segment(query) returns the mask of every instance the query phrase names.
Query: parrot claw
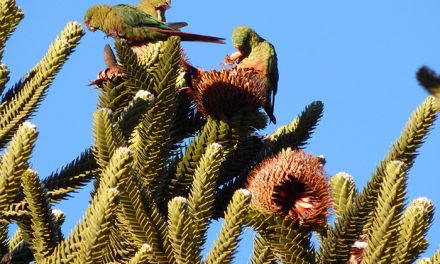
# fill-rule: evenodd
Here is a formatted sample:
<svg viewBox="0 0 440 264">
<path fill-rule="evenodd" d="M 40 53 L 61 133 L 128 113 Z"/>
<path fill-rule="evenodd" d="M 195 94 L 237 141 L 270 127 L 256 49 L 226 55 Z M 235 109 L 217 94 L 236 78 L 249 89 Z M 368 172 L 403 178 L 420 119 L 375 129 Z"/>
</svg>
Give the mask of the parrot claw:
<svg viewBox="0 0 440 264">
<path fill-rule="evenodd" d="M 231 55 L 227 54 L 229 55 L 226 55 L 223 61 L 223 64 L 226 65 L 232 65 L 236 64 L 236 60 L 231 58 Z"/>
<path fill-rule="evenodd" d="M 232 61 L 236 61 L 236 60 L 241 58 L 244 55 L 239 51 L 236 52 L 229 55 L 228 54 L 228 58 Z"/>
</svg>

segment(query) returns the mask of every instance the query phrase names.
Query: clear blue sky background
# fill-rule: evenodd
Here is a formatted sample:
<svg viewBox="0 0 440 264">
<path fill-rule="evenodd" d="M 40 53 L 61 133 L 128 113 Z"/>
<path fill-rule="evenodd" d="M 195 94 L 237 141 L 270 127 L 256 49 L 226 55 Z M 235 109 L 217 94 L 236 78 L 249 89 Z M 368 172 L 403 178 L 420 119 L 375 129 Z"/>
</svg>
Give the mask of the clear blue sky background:
<svg viewBox="0 0 440 264">
<path fill-rule="evenodd" d="M 235 26 L 246 23 L 275 45 L 278 54 L 280 78 L 275 110 L 279 125 L 290 122 L 306 105 L 315 100 L 323 100 L 325 107 L 324 116 L 306 150 L 316 155 L 323 154 L 327 160 L 326 170 L 328 175 L 344 171 L 354 176 L 357 186 L 362 187 L 399 134 L 413 110 L 423 101 L 426 95 L 415 79 L 415 71 L 424 64 L 440 71 L 440 41 L 438 12 L 440 4 L 437 0 L 415 1 L 403 0 L 375 1 L 230 1 L 173 0 L 173 7 L 167 14 L 168 21 L 185 21 L 189 23 L 186 31 L 209 34 L 228 38 L 228 44 L 184 43 L 191 63 L 206 69 L 217 68 L 225 55 L 234 51 L 229 40 L 231 32 Z M 92 144 L 91 127 L 92 115 L 96 107 L 97 91 L 86 86 L 104 66 L 102 59 L 102 50 L 105 43 L 112 43 L 112 39 L 105 39 L 100 32 L 92 33 L 87 31 L 79 46 L 57 77 L 33 121 L 40 132 L 32 162 L 35 169 L 44 177 L 71 160 Z M 3 63 L 7 64 L 11 70 L 12 81 L 16 81 L 44 56 L 48 46 L 68 21 L 74 20 L 82 22 L 83 15 L 90 6 L 100 3 L 113 4 L 122 3 L 118 1 L 68 1 L 42 0 L 38 1 L 16 0 L 27 15 L 8 43 Z M 422 196 L 427 196 L 440 206 L 438 161 L 440 163 L 440 129 L 437 121 L 409 175 L 407 201 Z M 67 220 L 63 229 L 66 234 L 83 214 L 90 196 L 87 189 L 74 198 L 55 206 L 66 212 Z M 428 237 L 431 244 L 425 256 L 431 255 L 440 245 L 440 218 L 438 213 Z M 237 257 L 237 263 L 243 263 L 251 250 L 251 241 L 246 238 L 241 246 L 242 251 Z M 271 125 L 265 132 L 269 133 L 277 127 Z M 127 0 L 127 4 L 136 4 L 134 0 Z M 210 231 L 210 237 L 215 237 L 215 233 Z"/>
</svg>

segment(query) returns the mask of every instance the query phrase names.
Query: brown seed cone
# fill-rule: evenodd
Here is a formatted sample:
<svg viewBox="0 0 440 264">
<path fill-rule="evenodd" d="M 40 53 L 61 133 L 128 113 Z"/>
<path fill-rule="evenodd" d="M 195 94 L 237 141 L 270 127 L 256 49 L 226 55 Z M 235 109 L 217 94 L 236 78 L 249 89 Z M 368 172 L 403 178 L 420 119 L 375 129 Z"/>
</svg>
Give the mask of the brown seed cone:
<svg viewBox="0 0 440 264">
<path fill-rule="evenodd" d="M 366 249 L 368 238 L 368 236 L 364 234 L 364 235 L 359 236 L 359 239 L 355 241 L 351 248 L 349 261 L 348 259 L 347 264 L 361 264 L 363 259 L 363 254 L 365 247 Z"/>
<path fill-rule="evenodd" d="M 248 179 L 246 188 L 252 193 L 252 204 L 268 211 L 280 214 L 287 218 L 290 218 L 304 227 L 318 228 L 326 223 L 326 218 L 329 212 L 330 200 L 328 182 L 323 170 L 323 166 L 319 158 L 306 153 L 301 150 L 296 150 L 292 151 L 285 151 L 275 156 L 267 158 L 255 168 L 251 172 Z"/>
<path fill-rule="evenodd" d="M 112 81 L 118 77 L 124 77 L 124 75 L 121 71 L 118 66 L 113 66 L 108 68 L 107 68 L 99 72 L 97 76 L 97 79 L 93 81 L 88 84 L 89 86 L 94 85 L 101 88 L 103 87 L 103 83 L 107 81 Z"/>
<path fill-rule="evenodd" d="M 264 82 L 260 79 L 255 71 L 247 69 L 224 69 L 220 71 L 213 70 L 201 73 L 199 81 L 195 83 L 195 87 L 196 93 L 194 98 L 197 104 L 197 110 L 205 116 L 212 116 L 217 117 L 222 114 L 229 116 L 241 110 L 248 111 L 256 111 L 265 104 L 265 98 L 266 94 Z"/>
<path fill-rule="evenodd" d="M 190 64 L 188 57 L 186 55 L 185 51 L 181 46 L 181 53 L 180 51 L 181 57 L 181 66 L 184 73 L 184 79 L 186 83 L 187 87 L 184 87 L 184 90 L 180 90 L 182 91 L 186 94 L 191 95 L 191 99 L 193 96 L 194 92 L 194 88 L 193 83 L 195 83 L 199 82 L 200 74 L 203 71 L 199 69 Z"/>
</svg>

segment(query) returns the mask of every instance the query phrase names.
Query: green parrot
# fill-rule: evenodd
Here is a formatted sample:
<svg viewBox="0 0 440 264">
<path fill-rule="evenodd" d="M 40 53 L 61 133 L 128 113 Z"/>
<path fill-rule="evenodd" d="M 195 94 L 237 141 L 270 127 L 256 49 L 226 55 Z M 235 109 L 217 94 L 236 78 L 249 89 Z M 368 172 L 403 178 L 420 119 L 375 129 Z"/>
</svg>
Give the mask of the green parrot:
<svg viewBox="0 0 440 264">
<path fill-rule="evenodd" d="M 165 11 L 171 8 L 171 0 L 141 0 L 136 6 L 136 8 L 154 17 L 160 21 L 163 22 L 167 21 L 166 20 L 165 15 Z"/>
<path fill-rule="evenodd" d="M 95 5 L 88 10 L 84 18 L 84 22 L 90 31 L 100 30 L 112 37 L 126 40 L 129 45 L 142 45 L 151 42 L 165 40 L 171 36 L 179 36 L 182 41 L 198 41 L 224 44 L 224 38 L 196 34 L 179 31 L 178 27 L 186 25 L 181 23 L 173 24 L 167 24 L 156 19 L 152 16 L 132 6 L 121 4 L 116 6 L 100 5 Z"/>
<path fill-rule="evenodd" d="M 277 92 L 278 80 L 279 79 L 277 63 L 277 55 L 274 46 L 266 40 L 260 36 L 252 29 L 246 26 L 238 26 L 233 30 L 232 37 L 232 42 L 234 46 L 238 51 L 226 57 L 226 62 L 237 62 L 237 67 L 254 69 L 261 74 L 266 85 L 267 91 L 267 100 L 264 108 L 272 123 L 276 124 L 276 119 L 273 113 L 274 110 L 275 96 Z"/>
</svg>

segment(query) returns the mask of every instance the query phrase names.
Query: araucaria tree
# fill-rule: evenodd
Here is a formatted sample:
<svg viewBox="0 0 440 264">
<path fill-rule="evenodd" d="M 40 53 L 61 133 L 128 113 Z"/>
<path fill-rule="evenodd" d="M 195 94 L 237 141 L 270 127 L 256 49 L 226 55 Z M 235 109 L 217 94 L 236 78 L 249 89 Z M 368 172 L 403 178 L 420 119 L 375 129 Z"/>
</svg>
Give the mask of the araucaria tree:
<svg viewBox="0 0 440 264">
<path fill-rule="evenodd" d="M 344 172 L 328 177 L 324 172 L 325 159 L 306 153 L 303 149 L 323 114 L 323 104 L 318 101 L 310 103 L 290 124 L 282 125 L 270 135 L 260 135 L 268 122 L 275 122 L 273 111 L 278 75 L 275 48 L 250 28 L 241 26 L 234 30 L 233 42 L 238 51 L 225 59 L 226 66 L 220 70 L 205 71 L 191 66 L 182 52 L 179 42 L 188 40 L 222 43 L 224 39 L 179 31 L 186 23 L 165 23 L 165 12 L 170 6 L 169 1 L 144 0 L 136 7 L 124 5 L 92 7 L 85 16 L 85 25 L 92 30 L 101 30 L 115 39 L 115 47 L 105 46 L 104 56 L 107 66 L 92 83 L 99 91 L 99 98 L 93 118 L 93 145 L 70 163 L 53 172 L 50 176 L 41 178 L 29 162 L 38 133 L 36 127 L 27 121 L 41 103 L 53 79 L 79 42 L 85 31 L 77 22 L 68 23 L 40 61 L 19 81 L 11 86 L 7 65 L 0 64 L 0 88 L 2 92 L 0 108 L 0 146 L 2 150 L 0 165 L 0 263 L 178 263 L 233 263 L 242 228 L 249 227 L 255 231 L 254 250 L 248 263 L 440 263 L 440 250 L 431 257 L 417 260 L 428 245 L 425 235 L 433 219 L 434 206 L 428 198 L 419 198 L 405 204 L 407 175 L 438 113 L 440 98 L 440 78 L 430 69 L 422 67 L 417 75 L 421 84 L 430 94 L 415 111 L 384 159 L 376 168 L 370 180 L 362 190 L 357 190 L 352 177 Z M 89 205 L 82 219 L 69 234 L 63 234 L 60 228 L 65 218 L 62 212 L 53 208 L 90 181 L 94 182 Z M 0 0 L 0 61 L 8 38 L 24 15 L 13 0 Z M 213 245 L 205 245 L 206 235 L 211 220 L 223 218 L 223 225 Z M 8 234 L 10 223 L 17 223 L 18 229 L 12 234 Z M 205 247 L 210 247 L 206 255 L 200 254 Z"/>
</svg>

